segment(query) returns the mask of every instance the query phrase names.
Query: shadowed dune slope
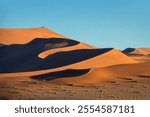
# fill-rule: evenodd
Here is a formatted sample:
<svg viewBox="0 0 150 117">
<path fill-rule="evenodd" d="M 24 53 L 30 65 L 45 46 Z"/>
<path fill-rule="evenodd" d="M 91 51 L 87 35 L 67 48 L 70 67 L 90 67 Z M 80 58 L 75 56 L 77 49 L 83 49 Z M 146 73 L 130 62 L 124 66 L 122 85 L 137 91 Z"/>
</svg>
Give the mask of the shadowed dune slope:
<svg viewBox="0 0 150 117">
<path fill-rule="evenodd" d="M 94 51 L 97 53 L 98 52 L 99 54 L 96 56 L 90 57 L 90 58 L 76 63 L 62 67 L 59 69 L 56 70 L 69 69 L 83 69 L 92 68 L 103 67 L 119 64 L 128 64 L 139 63 L 135 60 L 134 60 L 131 58 L 127 56 L 121 52 L 115 49 L 110 48 L 106 48 L 104 49 L 100 49 L 94 50 L 96 49 L 89 50 L 92 52 L 90 53 L 88 51 L 87 50 L 87 55 L 90 56 L 95 54 Z M 81 55 L 82 55 L 86 56 L 83 54 L 80 55 L 79 53 L 79 57 L 81 57 Z M 74 58 L 74 56 L 70 57 L 73 58 Z M 101 52 L 102 50 L 103 52 L 102 54 Z M 91 54 L 92 55 L 88 55 L 90 54 Z M 100 50 L 100 53 L 99 52 Z"/>
<path fill-rule="evenodd" d="M 44 59 L 40 59 L 38 56 L 38 54 L 43 50 L 36 48 L 33 48 L 36 50 L 30 49 L 28 50 L 33 50 L 31 51 L 19 51 L 23 48 L 23 49 L 26 48 L 26 47 L 22 47 L 21 45 L 16 46 L 16 44 L 14 48 L 14 46 L 9 49 L 8 50 L 8 55 L 4 55 L 6 56 L 0 58 L 0 64 L 1 66 L 0 71 L 3 72 L 12 72 L 29 71 L 42 70 L 55 68 L 60 67 L 71 64 L 79 62 L 99 55 L 111 50 L 112 49 L 83 49 L 70 51 L 64 52 L 58 52 L 54 54 L 50 55 Z M 32 45 L 31 47 L 27 45 L 27 46 L 27 50 L 29 47 L 32 48 L 34 47 Z M 5 54 L 6 54 L 6 51 L 2 52 Z"/>
<path fill-rule="evenodd" d="M 22 69 L 26 69 L 26 68 L 30 71 L 42 70 L 47 69 L 52 69 L 65 66 L 69 65 L 71 66 L 73 64 L 79 63 L 82 68 L 82 62 L 83 62 L 94 57 L 99 56 L 102 54 L 103 54 L 113 49 L 109 48 L 111 49 L 107 48 L 109 49 L 82 49 L 62 52 L 58 52 L 54 54 L 50 55 L 44 59 L 40 59 L 40 61 L 36 64 L 34 65 L 36 66 L 29 67 L 29 65 L 24 65 L 26 66 Z M 86 67 L 88 66 L 83 66 Z"/>
<path fill-rule="evenodd" d="M 0 47 L 0 67 L 1 65 L 0 71 L 6 71 L 10 69 L 16 69 L 16 67 L 21 65 L 29 61 L 34 58 L 38 58 L 38 54 L 47 50 L 52 49 L 66 47 L 70 46 L 77 45 L 80 43 L 78 42 L 73 40 L 69 40 L 64 38 L 53 38 L 45 39 L 41 38 L 37 38 L 26 44 L 20 44 L 4 45 Z"/>
<path fill-rule="evenodd" d="M 150 48 L 128 48 L 122 51 L 122 52 L 129 55 L 150 55 Z"/>
<path fill-rule="evenodd" d="M 117 50 L 111 48 L 103 49 L 82 49 L 69 51 L 59 52 L 52 54 L 43 59 L 39 58 L 38 55 L 38 54 L 43 51 L 42 47 L 38 46 L 38 48 L 34 48 L 33 44 L 32 46 L 31 46 L 27 44 L 27 47 L 25 47 L 21 45 L 14 45 L 6 50 L 8 51 L 8 54 L 6 54 L 6 51 L 2 51 L 7 55 L 1 57 L 0 60 L 0 64 L 1 66 L 0 71 L 1 73 L 12 72 L 19 72 L 36 71 L 50 69 L 62 68 L 63 69 L 83 69 L 99 67 L 103 67 L 112 65 L 117 64 L 136 63 L 136 61 L 130 58 Z M 26 49 L 30 48 L 29 51 L 26 51 Z M 30 42 L 33 43 L 33 42 L 34 41 Z"/>
<path fill-rule="evenodd" d="M 74 77 L 86 74 L 87 73 L 91 70 L 89 69 L 76 70 L 74 69 L 66 69 L 68 70 L 64 70 L 50 73 L 39 75 L 33 76 L 30 78 L 34 79 L 39 80 L 51 80 L 59 78 L 63 78 L 66 77 L 64 78 L 70 77 Z"/>
<path fill-rule="evenodd" d="M 94 49 L 90 50 L 88 49 L 84 49 L 82 50 L 78 50 L 67 52 L 57 53 L 49 56 L 45 59 L 41 59 L 39 58 L 37 59 L 44 62 L 37 62 L 37 64 L 34 57 L 33 60 L 34 61 L 30 61 L 25 64 L 18 67 L 18 69 L 10 69 L 13 71 L 7 71 L 8 72 L 14 72 L 14 73 L 4 74 L 6 71 L 1 71 L 1 73 L 3 72 L 3 74 L 1 74 L 0 75 L 4 77 L 17 76 L 29 76 L 38 75 L 46 73 L 57 72 L 55 71 L 60 71 L 68 69 L 87 69 L 100 67 L 104 67 L 117 64 L 124 64 L 133 63 L 137 63 L 136 61 L 125 55 L 119 51 L 114 49 Z M 41 69 L 45 68 L 45 70 L 37 71 L 31 71 L 31 69 L 34 70 Z M 19 71 L 23 71 L 20 73 L 15 73 L 14 71 L 14 70 Z M 58 66 L 57 67 L 59 68 L 52 68 L 54 67 Z M 27 72 L 22 72 L 24 71 L 29 71 Z M 83 53 L 85 54 L 80 54 Z M 14 63 L 13 61 L 12 64 Z M 52 69 L 47 69 L 50 68 Z M 90 54 L 92 55 L 89 55 Z"/>
</svg>

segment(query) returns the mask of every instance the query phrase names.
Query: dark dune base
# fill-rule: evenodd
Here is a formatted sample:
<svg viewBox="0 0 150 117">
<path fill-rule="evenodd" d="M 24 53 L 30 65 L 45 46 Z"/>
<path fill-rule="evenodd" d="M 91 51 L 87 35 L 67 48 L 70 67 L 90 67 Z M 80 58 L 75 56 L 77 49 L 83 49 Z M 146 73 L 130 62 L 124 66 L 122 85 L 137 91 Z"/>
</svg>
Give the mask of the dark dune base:
<svg viewBox="0 0 150 117">
<path fill-rule="evenodd" d="M 91 69 L 77 70 L 70 69 L 66 70 L 55 72 L 45 74 L 33 76 L 31 77 L 32 79 L 41 80 L 52 80 L 58 78 L 62 78 L 66 77 L 64 78 L 70 77 L 74 77 L 83 75 L 89 72 L 90 70 Z"/>
</svg>

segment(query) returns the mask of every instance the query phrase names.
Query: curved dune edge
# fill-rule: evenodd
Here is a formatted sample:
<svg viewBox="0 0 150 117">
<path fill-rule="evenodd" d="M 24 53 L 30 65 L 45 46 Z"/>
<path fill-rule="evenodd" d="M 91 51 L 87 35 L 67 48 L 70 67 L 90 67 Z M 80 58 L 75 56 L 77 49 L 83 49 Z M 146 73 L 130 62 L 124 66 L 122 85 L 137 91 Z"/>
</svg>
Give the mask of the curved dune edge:
<svg viewBox="0 0 150 117">
<path fill-rule="evenodd" d="M 50 30 L 46 28 L 22 28 L 24 29 L 18 28 L 19 29 L 15 28 L 0 28 L 0 43 L 8 45 L 13 44 L 25 44 L 31 41 L 32 39 L 37 38 L 51 38 L 55 37 L 60 38 L 68 38 L 64 36 Z"/>
<path fill-rule="evenodd" d="M 13 44 L 24 44 L 28 43 L 34 39 L 37 38 L 64 38 L 76 41 L 77 40 L 71 39 L 68 37 L 57 33 L 53 31 L 43 27 L 39 28 L 0 28 L 0 44 L 8 45 Z M 95 48 L 94 46 L 81 42 L 84 46 L 86 46 L 90 48 Z"/>
<path fill-rule="evenodd" d="M 62 53 L 61 56 L 62 56 L 63 52 L 59 51 L 60 49 L 68 51 L 68 55 L 70 52 L 70 54 L 72 53 L 67 50 L 68 47 L 72 48 L 73 47 L 75 49 L 70 49 L 74 51 L 81 49 L 88 48 L 88 49 L 91 48 L 91 47 L 80 42 L 69 39 L 63 38 L 36 38 L 26 44 L 17 44 L 5 45 L 4 47 L 0 48 L 0 54 L 1 52 L 0 59 L 0 66 L 1 64 L 0 72 L 3 73 L 12 72 L 16 70 L 16 72 L 25 71 L 34 71 L 39 70 L 50 69 L 50 67 L 48 68 L 38 69 L 34 68 L 29 70 L 28 69 L 29 66 L 33 65 L 33 67 L 39 64 L 43 64 L 40 62 L 44 62 L 44 60 L 41 60 L 38 56 L 39 54 L 45 52 L 43 51 L 48 51 L 49 53 L 49 49 L 52 53 L 54 50 L 54 53 L 49 54 L 51 55 L 55 54 L 55 49 L 56 51 L 56 53 Z M 20 67 L 25 67 L 22 69 L 26 69 L 27 67 L 27 70 L 19 70 Z M 53 59 L 52 61 L 48 61 L 48 63 L 51 62 L 55 62 Z M 58 57 L 55 58 L 58 59 Z M 66 52 L 65 54 L 67 54 Z M 37 68 L 39 68 L 38 66 Z"/>
<path fill-rule="evenodd" d="M 138 63 L 138 62 L 129 57 L 114 49 L 100 55 L 83 61 L 73 64 L 57 68 L 45 70 L 37 71 L 26 72 L 10 73 L 1 73 L 0 76 L 3 77 L 24 76 L 29 76 L 38 75 L 42 74 L 47 73 L 58 71 L 64 70 L 67 69 L 88 69 L 100 67 L 104 67 L 118 64 L 131 64 Z M 117 58 L 120 57 L 120 59 Z"/>
<path fill-rule="evenodd" d="M 63 52 L 68 51 L 75 50 L 80 48 L 85 49 L 94 49 L 96 48 L 88 45 L 82 44 L 84 43 L 79 43 L 79 44 L 67 47 L 54 49 L 50 50 L 48 50 L 39 54 L 38 57 L 43 59 L 50 55 L 50 54 L 54 54 L 58 52 L 62 52 L 63 50 Z"/>
</svg>

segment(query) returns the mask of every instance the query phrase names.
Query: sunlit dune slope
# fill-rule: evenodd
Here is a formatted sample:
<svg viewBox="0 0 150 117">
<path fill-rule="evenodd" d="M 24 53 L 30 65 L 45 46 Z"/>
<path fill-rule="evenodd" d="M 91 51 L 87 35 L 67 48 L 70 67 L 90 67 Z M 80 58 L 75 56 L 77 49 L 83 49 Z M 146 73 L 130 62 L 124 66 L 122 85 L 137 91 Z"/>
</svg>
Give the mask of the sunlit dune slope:
<svg viewBox="0 0 150 117">
<path fill-rule="evenodd" d="M 66 38 L 65 36 L 58 34 L 52 31 L 47 29 L 48 28 L 21 28 L 23 29 L 17 28 L 19 29 L 15 28 L 0 28 L 0 43 L 8 45 L 11 44 L 24 44 L 30 42 L 32 39 L 37 38 L 51 38 L 55 37 L 60 38 Z"/>
</svg>

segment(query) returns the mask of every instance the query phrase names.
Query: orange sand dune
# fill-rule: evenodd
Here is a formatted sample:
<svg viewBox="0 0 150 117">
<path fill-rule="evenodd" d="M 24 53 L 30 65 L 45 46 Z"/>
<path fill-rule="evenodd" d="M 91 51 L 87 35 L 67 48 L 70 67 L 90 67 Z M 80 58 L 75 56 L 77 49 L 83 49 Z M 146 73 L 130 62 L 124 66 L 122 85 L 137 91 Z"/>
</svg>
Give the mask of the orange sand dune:
<svg viewBox="0 0 150 117">
<path fill-rule="evenodd" d="M 65 37 L 52 31 L 45 28 L 12 29 L 5 28 L 1 28 L 0 31 L 0 92 L 0 99 L 149 99 L 150 95 L 149 93 L 150 85 L 149 87 L 150 79 L 150 57 L 149 59 L 150 49 L 148 48 L 128 48 L 122 52 L 112 48 L 102 48 L 100 49 L 84 43 L 71 39 Z"/>
<path fill-rule="evenodd" d="M 94 84 L 98 84 L 104 81 L 111 81 L 115 80 L 116 82 L 117 78 L 119 80 L 129 80 L 133 81 L 138 79 L 136 78 L 146 78 L 147 76 L 150 77 L 150 69 L 149 71 L 150 62 L 148 63 L 144 63 L 132 64 L 116 65 L 110 66 L 103 68 L 94 68 L 89 71 L 85 70 L 81 70 L 87 73 L 83 74 L 82 74 L 76 77 L 69 77 L 69 74 L 68 77 L 64 75 L 66 77 L 62 77 L 60 74 L 61 77 L 57 76 L 57 78 L 55 79 L 53 74 L 51 73 L 49 73 L 41 75 L 32 76 L 31 78 L 37 79 L 41 78 L 39 79 L 49 80 L 56 83 L 60 83 L 77 84 L 83 83 Z M 51 77 L 51 76 L 53 76 L 52 80 Z"/>
<path fill-rule="evenodd" d="M 138 63 L 137 61 L 132 59 L 133 58 L 130 58 L 119 51 L 115 49 L 111 49 L 111 50 L 100 55 L 89 59 L 83 61 L 75 64 L 71 65 L 71 68 L 75 68 L 84 69 L 89 68 L 104 67 L 118 64 L 129 64 Z"/>
<path fill-rule="evenodd" d="M 4 77 L 15 76 L 27 76 L 38 75 L 46 73 L 50 73 L 52 72 L 64 70 L 69 69 L 87 69 L 100 67 L 104 67 L 112 65 L 121 64 L 127 64 L 131 63 L 129 64 L 137 63 L 136 61 L 123 54 L 119 51 L 114 49 L 108 49 L 107 52 L 104 53 L 89 59 L 85 60 L 75 63 L 69 64 L 71 65 L 66 65 L 61 67 L 50 69 L 37 71 L 29 72 L 12 73 L 7 74 L 9 73 L 0 74 L 0 75 Z M 61 57 L 60 59 L 56 58 L 60 61 L 61 61 Z M 94 51 L 89 52 L 91 53 L 91 52 L 93 53 Z M 55 62 L 54 60 L 53 62 Z M 57 64 L 57 61 L 56 62 Z"/>
<path fill-rule="evenodd" d="M 1 37 L 0 44 L 0 53 L 1 51 L 0 59 L 0 63 L 1 69 L 0 67 L 0 72 L 15 72 L 16 68 L 19 71 L 25 71 L 27 70 L 19 70 L 20 67 L 22 67 L 25 69 L 26 69 L 26 65 L 27 67 L 31 66 L 31 67 L 35 65 L 36 68 L 28 70 L 28 71 L 39 70 L 47 69 L 48 68 L 44 68 L 40 69 L 41 68 L 36 69 L 38 66 L 39 65 L 43 63 L 43 61 L 39 59 L 42 58 L 43 58 L 61 51 L 68 51 L 80 49 L 91 49 L 96 48 L 87 44 L 70 39 L 66 38 L 63 36 L 45 28 L 39 28 L 19 29 L 15 29 L 1 28 L 0 31 L 0 39 Z M 52 62 L 54 61 L 49 61 Z M 39 58 L 38 56 L 39 54 Z"/>
<path fill-rule="evenodd" d="M 123 49 L 123 53 L 131 55 L 149 55 L 150 53 L 150 48 L 128 48 L 124 50 Z"/>
<path fill-rule="evenodd" d="M 52 31 L 45 28 L 23 28 L 21 29 L 17 28 L 19 29 L 13 28 L 0 28 L 0 43 L 8 45 L 11 44 L 24 44 L 30 42 L 32 39 L 37 38 L 50 38 L 54 37 L 61 38 L 66 38 L 65 36 L 58 34 Z"/>
<path fill-rule="evenodd" d="M 17 44 L 25 44 L 31 41 L 36 38 L 45 38 L 43 39 L 50 38 L 63 38 L 70 39 L 68 38 L 67 37 L 57 33 L 53 31 L 43 27 L 44 28 L 0 28 L 0 48 L 1 46 L 1 45 L 6 44 L 4 45 Z M 83 43 L 82 44 L 83 46 L 87 46 L 89 48 L 94 48 L 96 47 Z"/>
<path fill-rule="evenodd" d="M 26 72 L 28 72 L 32 74 L 38 74 L 42 73 L 58 71 L 68 69 L 87 69 L 99 67 L 104 67 L 119 64 L 130 64 L 137 63 L 137 61 L 127 56 L 121 52 L 117 50 L 109 48 L 103 49 L 98 49 L 94 47 L 87 44 L 70 39 L 66 38 L 63 36 L 56 33 L 45 28 L 41 28 L 21 29 L 8 29 L 2 28 L 4 29 L 0 29 L 0 39 L 1 37 L 0 44 L 1 42 L 0 51 L 1 55 L 0 56 L 0 72 L 3 73 L 8 73 L 22 72 L 22 74 L 26 74 Z M 19 75 L 19 73 L 15 74 Z M 36 38 L 39 37 L 41 38 Z"/>
</svg>

